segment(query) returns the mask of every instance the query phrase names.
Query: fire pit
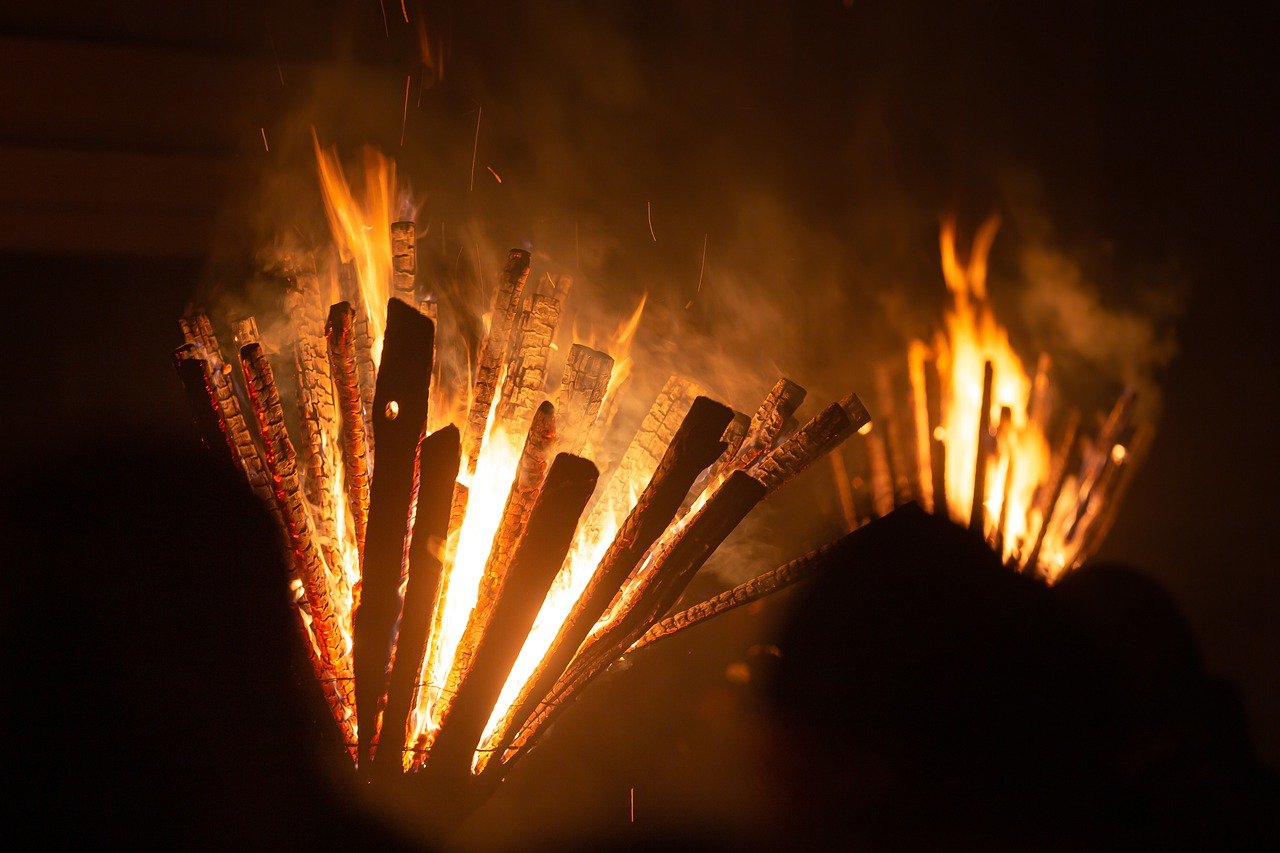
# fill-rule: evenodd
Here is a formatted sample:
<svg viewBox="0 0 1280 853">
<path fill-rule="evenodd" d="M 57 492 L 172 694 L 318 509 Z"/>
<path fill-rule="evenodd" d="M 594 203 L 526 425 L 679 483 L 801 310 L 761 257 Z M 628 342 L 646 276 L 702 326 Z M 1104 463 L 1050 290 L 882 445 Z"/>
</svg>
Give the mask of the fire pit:
<svg viewBox="0 0 1280 853">
<path fill-rule="evenodd" d="M 1097 549 L 1151 430 L 1132 426 L 1133 392 L 1124 393 L 1094 437 L 1085 438 L 1080 412 L 1053 402 L 1047 355 L 1029 377 L 985 300 L 985 262 L 996 226 L 984 225 L 965 264 L 958 259 L 953 226 L 942 230 L 943 269 L 955 301 L 943 332 L 875 371 L 876 424 L 853 392 L 801 423 L 796 416 L 806 389 L 784 376 L 749 414 L 714 400 L 694 379 L 674 375 L 663 386 L 627 447 L 613 460 L 603 449 L 628 386 L 628 347 L 645 303 L 615 336 L 612 353 L 576 341 L 561 358 L 553 341 L 573 282 L 537 268 L 528 250 L 510 249 L 495 282 L 477 351 L 440 333 L 442 305 L 418 281 L 416 223 L 393 219 L 396 191 L 389 168 L 357 199 L 333 154 L 316 146 L 333 245 L 283 258 L 288 287 L 283 321 L 230 318 L 231 348 L 205 313 L 187 316 L 175 362 L 207 447 L 238 468 L 278 521 L 292 564 L 295 611 L 313 672 L 356 772 L 369 784 L 417 788 L 446 825 L 482 800 L 578 694 L 622 655 L 802 580 L 821 566 L 822 548 L 676 614 L 671 613 L 696 572 L 754 507 L 852 436 L 858 468 L 851 477 L 840 453 L 830 455 L 845 522 L 850 529 L 910 501 L 967 525 L 1013 568 L 1051 582 Z"/>
</svg>

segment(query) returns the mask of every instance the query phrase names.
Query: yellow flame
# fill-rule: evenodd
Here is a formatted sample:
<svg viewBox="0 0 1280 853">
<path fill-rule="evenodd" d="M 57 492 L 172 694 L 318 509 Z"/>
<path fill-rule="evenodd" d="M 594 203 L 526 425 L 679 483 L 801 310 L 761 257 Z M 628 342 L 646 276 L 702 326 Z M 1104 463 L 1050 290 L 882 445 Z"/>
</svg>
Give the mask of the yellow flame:
<svg viewBox="0 0 1280 853">
<path fill-rule="evenodd" d="M 942 269 L 954 302 L 945 315 L 945 332 L 937 337 L 938 364 L 943 384 L 943 422 L 934 435 L 945 440 L 947 502 L 950 515 L 959 522 L 968 523 L 971 514 L 976 476 L 984 477 L 984 533 L 992 539 L 1001 518 L 1004 522 L 1002 538 L 997 544 L 1005 559 L 1018 557 L 1033 535 L 1031 511 L 1037 490 L 1048 474 L 1050 453 L 1042 425 L 1030 422 L 1028 412 L 1032 383 L 1019 357 L 1010 344 L 1007 330 L 998 323 L 986 298 L 987 258 L 1000 222 L 994 216 L 984 223 L 976 236 L 967 262 L 962 262 L 957 252 L 954 221 L 945 220 L 940 237 Z M 993 382 L 989 417 L 993 432 L 987 439 L 991 452 L 984 472 L 976 472 L 985 363 L 993 365 Z M 1003 409 L 1009 409 L 1010 420 L 998 441 L 995 432 Z"/>
<path fill-rule="evenodd" d="M 313 129 L 313 142 L 322 194 L 330 229 L 342 261 L 353 263 L 358 285 L 363 295 L 373 340 L 372 355 L 375 365 L 380 363 L 386 317 L 385 307 L 390 296 L 391 278 L 391 240 L 390 231 L 396 197 L 396 170 L 394 161 L 372 148 L 365 148 L 363 159 L 363 193 L 357 194 L 348 181 L 335 148 L 323 149 Z"/>
</svg>

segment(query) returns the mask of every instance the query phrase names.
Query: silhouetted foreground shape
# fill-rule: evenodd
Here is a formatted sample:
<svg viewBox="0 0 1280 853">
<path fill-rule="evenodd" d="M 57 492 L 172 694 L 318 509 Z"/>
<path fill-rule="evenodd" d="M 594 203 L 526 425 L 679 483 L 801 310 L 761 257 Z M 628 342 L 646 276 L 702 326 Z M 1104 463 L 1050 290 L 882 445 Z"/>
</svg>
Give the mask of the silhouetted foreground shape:
<svg viewBox="0 0 1280 853">
<path fill-rule="evenodd" d="M 30 467 L 6 501 L 3 639 L 8 658 L 7 828 L 24 828 L 29 839 L 99 843 L 113 840 L 221 847 L 351 849 L 370 842 L 395 848 L 401 843 L 359 812 L 330 771 L 344 759 L 340 745 L 316 743 L 325 711 L 297 647 L 298 634 L 287 599 L 287 575 L 278 530 L 234 470 L 193 443 L 134 440 L 103 442 Z"/>
<path fill-rule="evenodd" d="M 1098 842 L 1122 845 L 1191 840 L 1256 842 L 1264 837 L 1275 788 L 1253 765 L 1246 742 L 1208 744 L 1199 766 L 1137 768 L 1135 748 L 1152 747 L 1165 725 L 1144 729 L 1174 695 L 1206 695 L 1194 642 L 1167 596 L 1121 597 L 1125 604 L 1106 604 L 1124 583 L 1088 569 L 1055 590 L 1006 569 L 979 538 L 909 504 L 852 534 L 831 557 L 831 566 L 807 588 L 777 641 L 782 653 L 767 696 L 780 728 L 774 760 L 783 797 L 781 837 L 801 843 L 942 844 L 946 846 L 1073 846 Z M 1236 769 L 1217 778 L 1236 783 L 1225 805 L 1197 773 L 1233 755 Z M 1207 738 L 1221 722 L 1201 718 L 1189 724 Z M 1168 808 L 1195 808 L 1195 817 L 1165 813 Z M 1182 631 L 1160 630 L 1160 624 L 1177 624 Z"/>
</svg>

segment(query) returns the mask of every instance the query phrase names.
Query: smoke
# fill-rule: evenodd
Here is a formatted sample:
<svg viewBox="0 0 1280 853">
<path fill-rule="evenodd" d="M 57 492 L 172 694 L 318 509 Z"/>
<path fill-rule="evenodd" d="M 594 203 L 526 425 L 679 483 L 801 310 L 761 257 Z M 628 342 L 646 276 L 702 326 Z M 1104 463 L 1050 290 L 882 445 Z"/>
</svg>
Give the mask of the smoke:
<svg viewBox="0 0 1280 853">
<path fill-rule="evenodd" d="M 441 300 L 441 346 L 472 353 L 482 333 L 482 313 L 508 247 L 533 252 L 532 276 L 568 274 L 574 278 L 550 375 L 552 383 L 573 339 L 604 348 L 604 336 L 648 294 L 644 319 L 631 350 L 632 376 L 607 455 L 616 457 L 669 375 L 689 375 L 734 409 L 750 413 L 781 374 L 810 389 L 801 420 L 853 389 L 870 400 L 874 363 L 903 356 L 907 342 L 937 327 L 946 295 L 938 265 L 937 230 L 941 213 L 985 215 L 991 191 L 957 194 L 954 177 L 996 184 L 977 133 L 956 108 L 940 108 L 945 133 L 925 124 L 924 104 L 963 102 L 943 74 L 935 84 L 918 72 L 938 43 L 882 35 L 914 24 L 911 13 L 770 6 L 760 14 L 702 4 L 604 2 L 596 4 L 436 4 L 384 32 L 335 31 L 334 61 L 285 69 L 286 91 L 265 126 L 272 148 L 261 157 L 258 191 L 229 209 L 201 301 L 261 315 L 276 310 L 278 283 L 249 252 L 322 247 L 326 241 L 310 134 L 358 163 L 361 145 L 373 145 L 396 159 L 398 172 L 414 188 L 420 286 Z M 1015 225 L 997 241 L 997 271 L 1021 310 L 998 315 L 1036 351 L 1049 350 L 1066 379 L 1137 384 L 1146 403 L 1155 404 L 1158 371 L 1176 351 L 1169 327 L 1179 311 L 1177 296 L 1154 288 L 1118 306 L 1103 291 L 1139 292 L 1128 281 L 1100 279 L 1075 251 L 1058 248 L 1038 202 L 1022 196 L 1007 201 Z M 844 527 L 827 464 L 821 464 L 759 509 L 717 554 L 710 568 L 735 583 L 835 536 Z"/>
</svg>

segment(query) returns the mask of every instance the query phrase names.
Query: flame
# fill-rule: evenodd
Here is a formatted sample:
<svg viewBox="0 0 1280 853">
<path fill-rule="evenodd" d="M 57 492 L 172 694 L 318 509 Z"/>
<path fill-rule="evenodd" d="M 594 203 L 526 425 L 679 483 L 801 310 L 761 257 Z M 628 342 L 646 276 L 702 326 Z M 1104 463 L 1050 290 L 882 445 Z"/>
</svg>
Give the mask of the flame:
<svg viewBox="0 0 1280 853">
<path fill-rule="evenodd" d="M 348 181 L 335 148 L 323 149 L 313 129 L 313 142 L 324 204 L 333 239 L 342 262 L 352 262 L 363 299 L 373 339 L 372 354 L 375 365 L 380 362 L 386 320 L 384 307 L 390 297 L 391 279 L 391 225 L 395 207 L 399 206 L 396 190 L 396 170 L 394 161 L 372 148 L 364 150 L 363 194 L 357 195 Z"/>
<path fill-rule="evenodd" d="M 424 683 L 411 724 L 409 743 L 425 738 L 428 747 L 440 724 L 441 700 L 470 616 L 476 605 L 487 561 L 502 518 L 507 496 L 516 477 L 525 436 L 496 417 L 503 395 L 497 392 L 492 401 L 475 472 L 467 472 L 464 466 L 458 477 L 458 486 L 466 489 L 466 507 L 461 524 L 445 550 L 453 556 L 446 567 L 435 608 L 435 619 L 429 642 L 424 670 Z M 496 386 L 501 389 L 504 383 L 501 376 Z"/>
<path fill-rule="evenodd" d="M 1032 509 L 1038 488 L 1049 474 L 1050 452 L 1043 425 L 1029 418 L 1032 383 L 1003 326 L 998 323 L 986 297 L 987 258 L 1000 223 L 994 216 L 983 223 L 974 240 L 967 263 L 962 263 L 957 252 L 954 220 L 944 221 L 940 238 L 942 270 L 954 303 L 945 315 L 945 332 L 937 335 L 936 348 L 943 389 L 941 436 L 947 448 L 945 477 L 949 515 L 961 523 L 969 522 L 977 476 L 984 479 L 983 533 L 991 541 L 999 534 L 998 548 L 1006 561 L 1021 556 L 1040 525 Z M 989 418 L 993 433 L 985 437 L 991 450 L 984 471 L 976 473 L 985 364 L 992 364 L 993 376 Z"/>
</svg>

